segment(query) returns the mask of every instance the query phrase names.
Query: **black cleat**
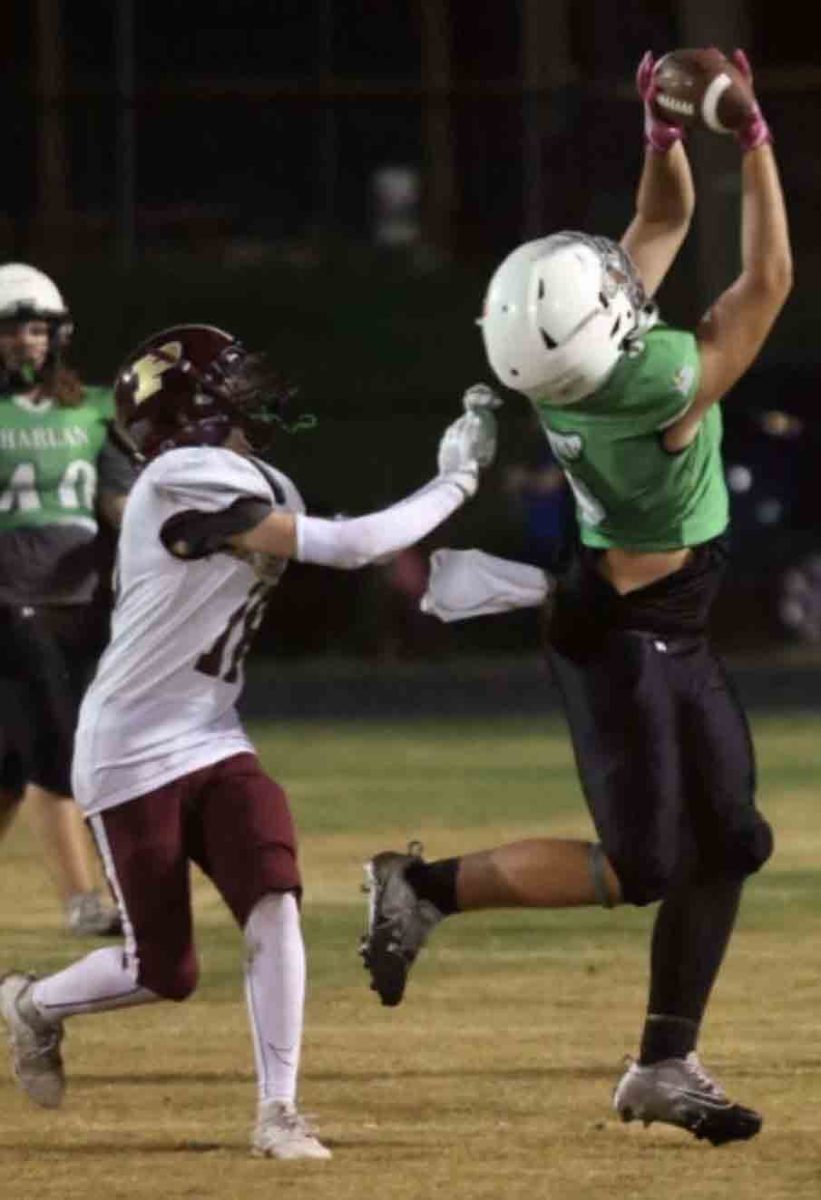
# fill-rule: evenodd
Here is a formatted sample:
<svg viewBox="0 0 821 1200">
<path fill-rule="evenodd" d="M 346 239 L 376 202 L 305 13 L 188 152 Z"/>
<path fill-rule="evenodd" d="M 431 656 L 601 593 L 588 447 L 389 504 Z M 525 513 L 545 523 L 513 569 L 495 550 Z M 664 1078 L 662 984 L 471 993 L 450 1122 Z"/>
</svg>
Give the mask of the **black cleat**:
<svg viewBox="0 0 821 1200">
<path fill-rule="evenodd" d="M 412 841 L 406 853 L 387 851 L 379 853 L 365 865 L 366 882 L 363 888 L 369 895 L 367 930 L 360 943 L 360 954 L 371 977 L 371 989 L 377 992 L 384 1006 L 397 1006 L 402 1000 L 410 968 L 435 925 L 443 918 L 441 912 L 429 901 L 419 898 L 405 876 L 405 870 L 410 863 L 421 860 L 421 845 Z"/>
</svg>

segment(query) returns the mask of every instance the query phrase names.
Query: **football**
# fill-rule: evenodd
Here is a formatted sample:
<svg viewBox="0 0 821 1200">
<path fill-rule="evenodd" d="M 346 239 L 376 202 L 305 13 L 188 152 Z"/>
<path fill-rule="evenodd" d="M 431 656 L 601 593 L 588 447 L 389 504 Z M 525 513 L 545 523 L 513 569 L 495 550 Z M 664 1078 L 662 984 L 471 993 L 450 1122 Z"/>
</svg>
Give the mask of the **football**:
<svg viewBox="0 0 821 1200">
<path fill-rule="evenodd" d="M 743 126 L 749 118 L 755 103 L 753 92 L 743 73 L 717 48 L 701 49 L 679 49 L 666 54 L 655 66 L 653 76 L 656 88 L 653 104 L 657 117 L 689 128 L 702 127 L 718 133 L 731 133 Z"/>
</svg>

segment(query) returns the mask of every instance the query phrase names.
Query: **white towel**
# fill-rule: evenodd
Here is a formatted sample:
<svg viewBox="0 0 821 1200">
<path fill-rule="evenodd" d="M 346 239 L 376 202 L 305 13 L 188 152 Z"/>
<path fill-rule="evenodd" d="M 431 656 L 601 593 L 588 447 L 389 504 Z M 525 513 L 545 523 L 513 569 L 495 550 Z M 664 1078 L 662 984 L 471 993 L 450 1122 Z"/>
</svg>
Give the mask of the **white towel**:
<svg viewBox="0 0 821 1200">
<path fill-rule="evenodd" d="M 437 617 L 444 622 L 451 622 L 523 608 L 536 607 L 542 604 L 552 589 L 554 580 L 545 571 L 530 565 L 493 556 L 476 549 L 466 550 L 438 549 L 432 553 L 430 560 L 431 567 L 427 590 L 420 600 L 420 610 Z"/>
</svg>

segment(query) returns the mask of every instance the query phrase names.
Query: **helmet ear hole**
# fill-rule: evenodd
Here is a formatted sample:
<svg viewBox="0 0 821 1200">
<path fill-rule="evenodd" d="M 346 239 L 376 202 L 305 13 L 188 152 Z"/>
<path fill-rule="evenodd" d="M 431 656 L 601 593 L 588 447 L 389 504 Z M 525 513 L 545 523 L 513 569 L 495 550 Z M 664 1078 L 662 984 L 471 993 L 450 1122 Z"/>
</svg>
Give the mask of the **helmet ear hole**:
<svg viewBox="0 0 821 1200">
<path fill-rule="evenodd" d="M 546 333 L 544 329 L 540 327 L 539 329 L 543 342 L 548 350 L 554 350 L 558 347 L 558 343 Z"/>
</svg>

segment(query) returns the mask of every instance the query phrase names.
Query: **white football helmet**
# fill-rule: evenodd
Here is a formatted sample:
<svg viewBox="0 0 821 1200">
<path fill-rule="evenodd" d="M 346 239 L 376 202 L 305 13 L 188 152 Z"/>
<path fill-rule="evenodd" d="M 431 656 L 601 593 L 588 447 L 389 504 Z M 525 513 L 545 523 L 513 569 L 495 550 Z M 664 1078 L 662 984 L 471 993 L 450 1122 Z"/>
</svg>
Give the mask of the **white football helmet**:
<svg viewBox="0 0 821 1200">
<path fill-rule="evenodd" d="M 41 383 L 59 365 L 62 351 L 69 341 L 73 331 L 73 323 L 59 290 L 48 276 L 36 268 L 23 263 L 7 263 L 0 266 L 0 322 L 23 323 L 34 319 L 48 322 L 48 351 L 44 362 L 38 366 L 9 363 L 0 357 L 0 396 L 20 388 L 27 389 L 37 383 Z"/>
<path fill-rule="evenodd" d="M 0 320 L 43 319 L 63 325 L 70 324 L 70 316 L 58 288 L 46 274 L 34 267 L 20 263 L 7 263 L 0 266 Z"/>
<path fill-rule="evenodd" d="M 640 279 L 624 249 L 609 239 L 568 231 L 520 245 L 501 263 L 490 282 L 480 323 L 489 363 L 502 383 L 530 397 L 562 406 L 577 402 L 600 386 L 630 346 L 630 339 L 651 326 L 657 318 L 655 307 L 648 305 Z"/>
</svg>

